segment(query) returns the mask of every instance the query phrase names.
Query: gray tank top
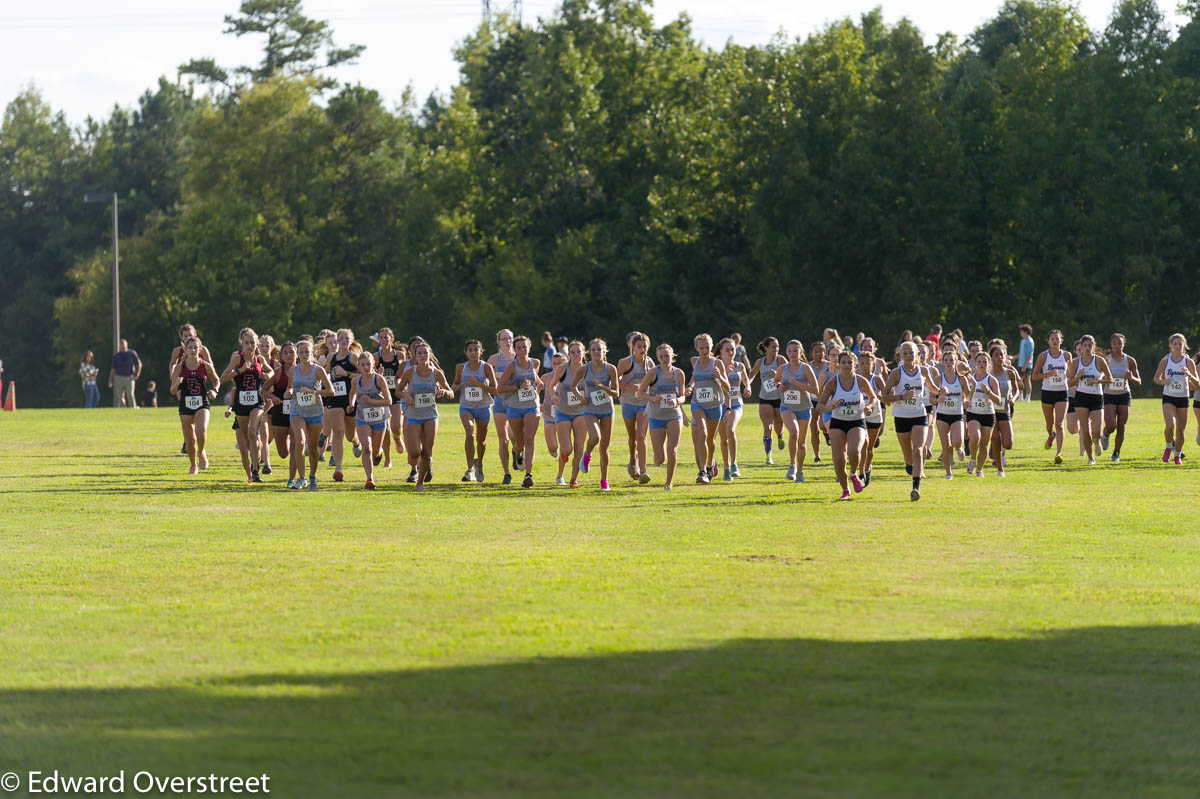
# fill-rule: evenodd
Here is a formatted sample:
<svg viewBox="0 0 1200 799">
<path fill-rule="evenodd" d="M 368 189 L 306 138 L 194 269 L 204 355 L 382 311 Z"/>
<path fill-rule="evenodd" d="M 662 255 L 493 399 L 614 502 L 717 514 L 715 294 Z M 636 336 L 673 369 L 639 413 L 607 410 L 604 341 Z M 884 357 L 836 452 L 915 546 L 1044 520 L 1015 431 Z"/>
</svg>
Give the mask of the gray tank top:
<svg viewBox="0 0 1200 799">
<path fill-rule="evenodd" d="M 376 423 L 387 421 L 390 415 L 390 410 L 389 406 L 365 405 L 361 402 L 356 402 L 356 423 Z M 379 388 L 374 374 L 365 377 L 361 375 L 355 378 L 355 389 L 359 398 L 366 397 L 373 399 L 381 398 L 383 394 Z"/>
<path fill-rule="evenodd" d="M 758 393 L 758 398 L 774 400 L 780 399 L 780 387 L 776 384 L 774 373 L 782 363 L 786 363 L 786 359 L 778 355 L 770 363 L 764 355 L 761 361 L 759 374 L 760 378 L 760 387 Z"/>
<path fill-rule="evenodd" d="M 620 382 L 640 384 L 646 374 L 647 366 L 653 367 L 649 359 L 645 357 L 639 365 L 635 356 L 631 356 L 631 367 L 624 375 L 620 376 Z M 645 402 L 636 396 L 636 392 L 622 388 L 620 398 L 621 404 L 639 407 L 644 407 Z"/>
<path fill-rule="evenodd" d="M 1109 384 L 1105 384 L 1103 392 L 1107 395 L 1115 395 L 1119 396 L 1132 393 L 1128 382 L 1129 368 L 1129 358 L 1126 354 L 1119 361 L 1113 358 L 1109 358 L 1109 365 L 1111 376 L 1115 382 Z M 1115 383 L 1118 379 L 1122 383 Z"/>
<path fill-rule="evenodd" d="M 601 387 L 606 387 L 610 385 L 610 378 L 607 368 L 607 362 L 603 366 L 603 372 L 597 375 L 593 370 L 593 364 L 589 363 L 585 369 L 583 382 L 584 396 L 588 403 L 585 412 L 592 414 L 600 414 L 613 413 L 613 401 L 610 395 L 603 391 Z"/>
<path fill-rule="evenodd" d="M 731 366 L 727 367 L 727 377 L 730 383 L 729 407 L 734 408 L 741 407 L 743 403 L 742 390 L 742 386 L 745 367 L 743 363 L 735 361 Z"/>
<path fill-rule="evenodd" d="M 698 356 L 693 362 L 693 384 L 692 403 L 702 408 L 709 409 L 719 407 L 724 401 L 723 393 L 715 378 L 715 359 L 711 359 L 708 365 L 704 367 L 698 366 L 699 360 Z"/>
<path fill-rule="evenodd" d="M 316 365 L 312 364 L 307 375 L 301 374 L 301 366 L 297 365 L 294 370 L 294 378 L 292 382 L 293 400 L 293 416 L 310 417 L 323 415 L 323 404 L 320 397 L 316 392 L 316 382 L 315 375 Z"/>
<path fill-rule="evenodd" d="M 407 419 L 417 421 L 427 421 L 439 418 L 436 403 L 436 373 L 431 365 L 428 376 L 419 376 L 418 367 L 414 365 L 408 368 L 409 377 L 408 388 L 414 400 L 406 405 L 406 413 Z"/>
<path fill-rule="evenodd" d="M 492 400 L 491 395 L 481 386 L 466 385 L 467 378 L 473 378 L 486 385 L 486 363 L 481 361 L 479 367 L 473 371 L 468 362 L 462 364 L 461 378 L 462 384 L 460 388 L 460 409 L 478 410 L 490 407 Z"/>
<path fill-rule="evenodd" d="M 505 405 L 510 408 L 518 410 L 536 410 L 538 403 L 538 393 L 536 385 L 535 361 L 528 359 L 528 368 L 521 368 L 514 360 L 513 367 L 513 374 L 509 381 L 509 385 L 520 386 L 526 379 L 532 383 L 529 387 L 508 393 L 505 397 Z"/>
<path fill-rule="evenodd" d="M 807 392 L 792 387 L 788 387 L 786 383 L 781 385 L 782 396 L 781 407 L 792 412 L 798 412 L 813 408 L 811 396 Z M 784 380 L 793 380 L 802 381 L 804 377 L 804 367 L 803 363 L 793 371 L 789 363 L 785 363 L 781 371 Z"/>
<path fill-rule="evenodd" d="M 493 364 L 493 369 L 498 381 L 500 379 L 514 359 L 513 357 L 507 357 L 498 352 L 494 355 L 495 361 Z M 494 401 L 506 406 L 511 398 L 509 394 L 498 394 L 494 397 Z"/>
<path fill-rule="evenodd" d="M 653 368 L 656 375 L 656 381 L 650 387 L 648 393 L 658 398 L 669 396 L 678 397 L 678 388 L 676 378 L 676 370 L 673 366 L 670 371 L 664 372 L 661 366 L 657 366 Z M 648 412 L 650 419 L 669 420 L 682 418 L 682 410 L 677 405 L 669 408 L 663 408 L 660 401 L 648 403 Z"/>
<path fill-rule="evenodd" d="M 582 414 L 586 406 L 586 399 L 581 392 L 571 392 L 571 376 L 577 367 L 569 362 L 562 366 L 563 372 L 561 379 L 556 383 L 554 392 L 555 406 L 558 411 L 564 415 L 573 417 Z"/>
</svg>

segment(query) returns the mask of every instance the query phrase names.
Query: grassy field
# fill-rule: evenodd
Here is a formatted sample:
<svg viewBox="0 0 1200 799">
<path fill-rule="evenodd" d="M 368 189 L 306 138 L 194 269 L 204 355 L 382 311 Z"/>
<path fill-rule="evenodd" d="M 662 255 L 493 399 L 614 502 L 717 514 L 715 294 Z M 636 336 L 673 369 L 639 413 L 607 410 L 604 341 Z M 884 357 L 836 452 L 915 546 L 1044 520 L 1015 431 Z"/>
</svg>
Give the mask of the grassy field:
<svg viewBox="0 0 1200 799">
<path fill-rule="evenodd" d="M 809 467 L 807 485 L 785 484 L 782 467 L 762 466 L 757 418 L 741 426 L 744 480 L 696 487 L 689 445 L 673 492 L 630 484 L 621 467 L 613 470 L 614 491 L 554 489 L 552 460 L 540 451 L 534 491 L 499 486 L 492 453 L 487 485 L 459 485 L 461 436 L 454 422 L 440 436 L 436 481 L 424 496 L 414 495 L 399 467 L 382 474 L 377 492 L 362 492 L 360 469 L 315 494 L 287 492 L 280 470 L 262 486 L 244 486 L 228 426 L 213 420 L 212 470 L 188 478 L 174 411 L 24 411 L 0 415 L 0 770 L 95 775 L 146 769 L 161 775 L 271 775 L 272 794 L 291 797 L 978 796 L 1194 797 L 1200 784 L 1200 490 L 1200 448 L 1183 468 L 1162 465 L 1159 405 L 1138 401 L 1121 465 L 1085 466 L 1069 440 L 1065 465 L 1054 467 L 1042 448 L 1038 407 L 1022 404 L 1007 478 L 939 480 L 931 464 L 921 503 L 912 504 L 890 423 L 871 486 L 852 503 L 838 503 L 830 465 Z"/>
</svg>

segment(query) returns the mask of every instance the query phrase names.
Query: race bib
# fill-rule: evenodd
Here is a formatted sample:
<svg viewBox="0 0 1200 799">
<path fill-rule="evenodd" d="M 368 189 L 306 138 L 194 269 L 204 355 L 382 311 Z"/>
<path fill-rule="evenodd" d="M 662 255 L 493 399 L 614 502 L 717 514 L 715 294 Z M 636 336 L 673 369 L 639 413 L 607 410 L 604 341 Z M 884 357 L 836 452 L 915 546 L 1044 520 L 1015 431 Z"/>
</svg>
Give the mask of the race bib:
<svg viewBox="0 0 1200 799">
<path fill-rule="evenodd" d="M 674 409 L 676 406 L 676 394 L 664 394 L 660 396 L 660 408 L 667 409 Z"/>
<path fill-rule="evenodd" d="M 518 389 L 518 401 L 523 402 L 536 402 L 537 398 L 537 391 L 535 387 L 531 386 L 526 386 Z"/>
<path fill-rule="evenodd" d="M 252 391 L 239 391 L 238 396 L 238 403 L 244 406 L 252 406 L 257 404 L 259 400 L 259 393 L 256 389 Z"/>
<path fill-rule="evenodd" d="M 306 388 L 300 388 L 295 391 L 297 404 L 307 407 L 315 405 L 317 396 L 314 390 Z"/>
<path fill-rule="evenodd" d="M 915 389 L 915 392 L 912 398 L 904 400 L 904 404 L 908 407 L 915 408 L 922 406 L 922 393 L 920 389 Z"/>
<path fill-rule="evenodd" d="M 292 400 L 288 399 L 284 399 L 282 402 L 282 415 L 291 415 L 293 405 Z"/>
<path fill-rule="evenodd" d="M 363 406 L 363 420 L 370 422 L 379 422 L 384 420 L 385 416 L 385 408 L 381 406 Z M 425 395 L 417 395 L 420 396 L 427 396 Z"/>
<path fill-rule="evenodd" d="M 772 376 L 764 376 L 762 383 L 762 389 L 764 393 L 769 393 L 777 391 L 776 379 Z"/>
<path fill-rule="evenodd" d="M 1065 383 L 1064 370 L 1056 368 L 1051 377 L 1047 378 L 1044 382 L 1052 388 L 1060 389 L 1065 387 Z"/>
<path fill-rule="evenodd" d="M 582 397 L 574 391 L 569 390 L 567 393 L 567 402 L 568 406 L 578 406 L 583 404 Z"/>
<path fill-rule="evenodd" d="M 195 395 L 185 396 L 184 403 L 186 408 L 192 410 L 196 410 L 203 407 L 203 396 Z"/>
<path fill-rule="evenodd" d="M 599 389 L 595 389 L 590 392 L 590 396 L 591 404 L 596 405 L 603 405 L 607 403 L 609 399 L 609 395 L 604 391 Z"/>
<path fill-rule="evenodd" d="M 941 403 L 942 408 L 947 411 L 956 412 L 959 408 L 960 396 L 956 395 L 949 395 Z"/>
<path fill-rule="evenodd" d="M 386 374 L 388 375 L 384 375 L 385 381 L 386 386 L 390 389 L 395 389 L 396 382 L 395 375 L 391 374 Z"/>
<path fill-rule="evenodd" d="M 464 398 L 469 402 L 480 402 L 483 398 L 483 389 L 475 386 L 464 387 Z"/>
<path fill-rule="evenodd" d="M 989 399 L 984 395 L 982 395 L 982 390 L 980 390 L 981 393 L 974 395 L 972 402 L 972 410 L 978 413 L 989 413 L 988 405 Z"/>
<path fill-rule="evenodd" d="M 433 407 L 435 403 L 433 394 L 427 392 L 413 393 L 414 406 L 418 408 L 429 408 Z"/>
<path fill-rule="evenodd" d="M 715 389 L 711 387 L 699 387 L 696 388 L 694 397 L 696 402 L 700 404 L 708 404 L 714 402 L 716 397 Z"/>
<path fill-rule="evenodd" d="M 348 382 L 334 380 L 332 383 L 333 392 L 334 396 L 346 396 L 348 389 Z"/>
<path fill-rule="evenodd" d="M 1123 378 L 1113 377 L 1110 385 L 1113 391 L 1122 392 L 1127 391 L 1127 379 Z"/>
<path fill-rule="evenodd" d="M 802 392 L 798 390 L 792 390 L 790 389 L 785 391 L 783 396 L 785 405 L 799 405 L 802 401 Z"/>
<path fill-rule="evenodd" d="M 1172 379 L 1169 385 L 1171 390 L 1177 393 L 1186 393 L 1186 389 L 1187 383 L 1185 379 Z"/>
<path fill-rule="evenodd" d="M 859 408 L 860 406 L 858 402 L 842 405 L 835 409 L 834 415 L 843 419 L 854 419 L 858 414 Z"/>
</svg>

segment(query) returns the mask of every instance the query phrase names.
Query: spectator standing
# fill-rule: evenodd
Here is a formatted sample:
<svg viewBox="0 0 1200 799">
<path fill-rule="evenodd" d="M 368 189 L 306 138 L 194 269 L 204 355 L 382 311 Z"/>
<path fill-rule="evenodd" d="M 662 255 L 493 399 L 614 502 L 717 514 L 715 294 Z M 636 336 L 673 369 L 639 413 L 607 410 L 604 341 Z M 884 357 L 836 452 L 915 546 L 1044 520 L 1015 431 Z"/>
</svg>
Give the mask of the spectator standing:
<svg viewBox="0 0 1200 799">
<path fill-rule="evenodd" d="M 735 348 L 734 363 L 742 363 L 748 374 L 752 369 L 747 354 L 746 349 L 742 342 L 742 335 L 738 332 L 732 332 L 729 337 L 734 343 Z"/>
<path fill-rule="evenodd" d="M 153 380 L 149 380 L 146 389 L 143 393 L 141 400 L 141 407 L 158 407 L 157 400 L 156 382 Z"/>
<path fill-rule="evenodd" d="M 1034 356 L 1034 346 L 1032 338 L 1032 327 L 1028 324 L 1022 324 L 1019 328 L 1020 342 L 1017 363 L 1018 370 L 1022 383 L 1022 399 L 1027 402 L 1031 400 L 1032 387 L 1031 378 Z"/>
<path fill-rule="evenodd" d="M 99 370 L 94 363 L 94 352 L 87 351 L 83 354 L 79 372 L 84 395 L 85 407 L 89 409 L 98 408 L 100 399 L 97 381 Z"/>
<path fill-rule="evenodd" d="M 940 324 L 935 323 L 932 326 L 929 333 L 925 336 L 925 341 L 930 342 L 934 345 L 936 351 L 940 351 L 942 328 Z"/>
<path fill-rule="evenodd" d="M 135 388 L 136 381 L 140 376 L 142 364 L 136 351 L 129 348 L 127 339 L 120 339 L 118 347 L 118 352 L 114 354 L 108 382 L 109 389 L 113 389 L 113 407 L 137 407 Z"/>
<path fill-rule="evenodd" d="M 554 345 L 554 339 L 550 331 L 546 331 L 542 334 L 541 341 L 542 345 L 545 349 L 543 356 L 543 369 L 547 371 L 551 370 L 553 366 L 553 358 L 557 351 Z"/>
</svg>

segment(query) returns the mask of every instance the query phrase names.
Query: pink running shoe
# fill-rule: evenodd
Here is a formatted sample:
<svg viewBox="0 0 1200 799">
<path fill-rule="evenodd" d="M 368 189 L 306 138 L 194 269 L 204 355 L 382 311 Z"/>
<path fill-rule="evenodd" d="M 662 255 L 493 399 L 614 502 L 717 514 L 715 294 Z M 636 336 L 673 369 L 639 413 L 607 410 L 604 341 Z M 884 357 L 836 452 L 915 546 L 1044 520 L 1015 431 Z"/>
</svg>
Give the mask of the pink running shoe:
<svg viewBox="0 0 1200 799">
<path fill-rule="evenodd" d="M 858 477 L 857 474 L 851 475 L 851 482 L 855 493 L 860 493 L 863 489 L 863 484 Z"/>
<path fill-rule="evenodd" d="M 1172 448 L 1168 447 L 1164 449 L 1162 457 L 1162 463 L 1169 463 L 1171 460 L 1171 456 Z"/>
<path fill-rule="evenodd" d="M 1178 466 L 1182 464 L 1182 459 L 1180 455 L 1176 454 L 1173 459 L 1173 463 Z"/>
<path fill-rule="evenodd" d="M 849 489 L 843 491 L 842 495 L 840 496 L 840 500 L 851 500 L 852 496 Z"/>
<path fill-rule="evenodd" d="M 600 480 L 600 491 L 606 491 L 610 490 L 609 488 L 609 484 L 607 480 Z"/>
<path fill-rule="evenodd" d="M 585 455 L 581 461 L 581 473 L 588 473 L 591 460 L 591 455 Z"/>
</svg>

